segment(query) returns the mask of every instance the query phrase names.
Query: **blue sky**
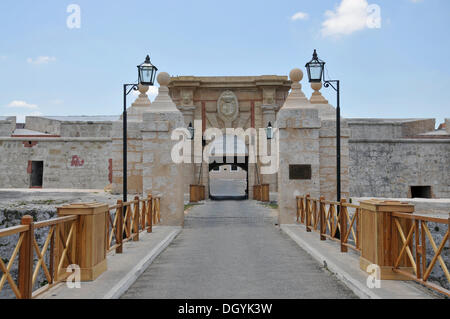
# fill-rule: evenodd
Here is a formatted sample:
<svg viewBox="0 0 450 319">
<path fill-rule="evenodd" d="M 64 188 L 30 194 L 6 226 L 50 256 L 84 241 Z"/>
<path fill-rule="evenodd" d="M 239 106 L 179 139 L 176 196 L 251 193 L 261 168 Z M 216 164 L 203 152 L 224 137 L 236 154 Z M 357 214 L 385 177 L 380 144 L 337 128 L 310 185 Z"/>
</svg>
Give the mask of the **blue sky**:
<svg viewBox="0 0 450 319">
<path fill-rule="evenodd" d="M 229 0 L 165 1 L 43 0 L 37 1 L 1 0 L 0 8 L 0 115 L 115 115 L 122 111 L 122 83 L 136 81 L 136 65 L 143 62 L 146 54 L 150 54 L 153 64 L 172 75 L 261 75 L 268 74 L 287 75 L 293 67 L 304 67 L 315 47 L 327 64 L 329 75 L 342 81 L 342 112 L 345 117 L 416 117 L 437 118 L 439 123 L 450 116 L 450 43 L 448 33 L 450 29 L 450 0 L 363 0 L 277 1 Z M 77 4 L 81 10 L 81 28 L 67 28 L 68 9 L 69 4 Z M 381 25 L 365 23 L 377 16 L 375 11 L 367 12 L 368 4 L 380 9 Z M 331 89 L 322 89 L 323 94 L 335 105 L 335 95 Z M 304 79 L 304 91 L 309 97 L 311 90 Z"/>
</svg>

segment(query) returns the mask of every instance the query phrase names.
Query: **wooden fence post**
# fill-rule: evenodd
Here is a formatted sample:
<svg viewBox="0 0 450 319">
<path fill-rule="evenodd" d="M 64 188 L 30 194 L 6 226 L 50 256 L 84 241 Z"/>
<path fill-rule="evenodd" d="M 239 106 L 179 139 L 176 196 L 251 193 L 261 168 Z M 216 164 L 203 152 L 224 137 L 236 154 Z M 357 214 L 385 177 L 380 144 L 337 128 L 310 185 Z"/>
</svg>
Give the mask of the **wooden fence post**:
<svg viewBox="0 0 450 319">
<path fill-rule="evenodd" d="M 22 244 L 20 248 L 19 257 L 19 275 L 18 281 L 19 285 L 19 289 L 22 299 L 32 299 L 32 282 L 33 260 L 33 250 L 34 228 L 33 217 L 28 215 L 22 217 L 21 225 L 29 225 L 29 230 L 24 233 L 24 238 Z"/>
<path fill-rule="evenodd" d="M 320 200 L 319 216 L 320 230 L 320 239 L 321 241 L 325 241 L 326 239 L 325 235 L 326 233 L 326 229 L 325 210 L 325 205 L 323 201 L 325 201 L 325 197 L 321 195 Z"/>
<path fill-rule="evenodd" d="M 124 233 L 123 226 L 124 219 L 123 202 L 122 200 L 118 200 L 116 204 L 121 206 L 117 209 L 116 215 L 117 213 L 118 215 L 116 227 L 116 235 L 115 233 L 117 247 L 116 248 L 116 253 L 118 254 L 122 254 L 123 252 L 123 237 Z"/>
<path fill-rule="evenodd" d="M 133 241 L 139 241 L 139 210 L 140 207 L 139 202 L 139 196 L 135 196 L 134 200 L 138 202 L 134 204 L 134 209 L 133 228 L 134 235 Z"/>
<path fill-rule="evenodd" d="M 346 199 L 341 199 L 340 206 L 340 212 L 339 216 L 340 222 L 339 220 L 340 226 L 340 231 L 341 251 L 342 253 L 346 253 L 348 252 L 348 248 L 345 244 L 347 243 L 346 234 L 347 236 L 347 216 L 348 212 L 346 207 L 343 205 L 348 202 L 347 201 Z"/>
<path fill-rule="evenodd" d="M 148 217 L 147 215 L 148 221 L 148 233 L 152 233 L 153 225 L 153 199 L 151 194 L 149 194 L 148 197 L 148 201 L 147 205 L 148 211 Z"/>
<path fill-rule="evenodd" d="M 146 228 L 146 224 L 147 206 L 147 202 L 148 201 L 144 200 L 142 202 L 142 207 L 140 209 L 140 225 L 143 232 Z"/>
<path fill-rule="evenodd" d="M 308 194 L 307 193 L 305 202 L 306 210 L 306 220 L 305 225 L 306 223 L 306 228 L 307 232 L 311 232 L 310 225 L 310 194 Z"/>
</svg>

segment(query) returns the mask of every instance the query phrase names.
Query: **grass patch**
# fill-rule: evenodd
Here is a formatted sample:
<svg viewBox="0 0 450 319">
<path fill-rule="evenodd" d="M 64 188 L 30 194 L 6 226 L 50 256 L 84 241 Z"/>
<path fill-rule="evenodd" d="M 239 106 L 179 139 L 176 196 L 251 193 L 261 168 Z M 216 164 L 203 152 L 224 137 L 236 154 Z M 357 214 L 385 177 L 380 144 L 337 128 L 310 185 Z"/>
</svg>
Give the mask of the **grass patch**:
<svg viewBox="0 0 450 319">
<path fill-rule="evenodd" d="M 274 209 L 278 209 L 279 207 L 279 205 L 277 203 L 273 202 L 269 203 L 260 203 L 261 205 L 266 207 L 269 208 Z"/>
</svg>

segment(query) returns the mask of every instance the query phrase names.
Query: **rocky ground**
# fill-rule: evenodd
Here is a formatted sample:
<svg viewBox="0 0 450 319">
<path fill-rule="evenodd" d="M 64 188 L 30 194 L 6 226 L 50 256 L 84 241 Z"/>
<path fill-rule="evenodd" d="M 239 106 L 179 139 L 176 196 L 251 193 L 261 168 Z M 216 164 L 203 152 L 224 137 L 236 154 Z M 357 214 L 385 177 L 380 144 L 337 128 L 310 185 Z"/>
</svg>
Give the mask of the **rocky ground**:
<svg viewBox="0 0 450 319">
<path fill-rule="evenodd" d="M 35 222 L 51 219 L 56 217 L 57 207 L 73 203 L 90 202 L 100 202 L 114 205 L 121 196 L 116 195 L 112 195 L 103 191 L 91 191 L 75 190 L 71 191 L 63 190 L 48 190 L 44 191 L 40 190 L 35 191 L 25 190 L 0 190 L 0 229 L 16 226 L 20 225 L 22 216 L 31 215 Z M 7 265 L 18 240 L 18 235 L 0 238 L 0 257 Z M 48 234 L 48 228 L 36 230 L 35 236 L 39 246 L 42 247 Z M 10 298 L 14 296 L 7 282 L 0 294 L 0 298 Z M 41 269 L 35 288 L 46 284 L 45 277 Z M 17 257 L 12 268 L 13 277 L 17 276 Z M 4 274 L 0 273 L 0 277 Z"/>
</svg>

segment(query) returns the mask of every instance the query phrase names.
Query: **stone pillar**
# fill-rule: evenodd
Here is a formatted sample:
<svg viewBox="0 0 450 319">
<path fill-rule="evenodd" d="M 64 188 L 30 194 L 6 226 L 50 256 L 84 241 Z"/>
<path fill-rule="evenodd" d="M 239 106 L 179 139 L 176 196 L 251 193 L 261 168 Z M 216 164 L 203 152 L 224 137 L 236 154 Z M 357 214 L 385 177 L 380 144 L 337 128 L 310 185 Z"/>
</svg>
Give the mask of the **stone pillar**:
<svg viewBox="0 0 450 319">
<path fill-rule="evenodd" d="M 176 107 L 169 95 L 168 85 L 170 81 L 170 75 L 164 72 L 159 74 L 157 79 L 160 85 L 159 93 L 152 105 L 151 110 L 144 114 L 142 130 L 143 144 L 143 178 L 144 190 L 145 194 L 161 195 L 161 223 L 165 226 L 184 226 L 184 189 L 183 164 L 178 164 L 174 162 L 171 155 L 173 147 L 180 141 L 172 141 L 171 138 L 173 132 L 178 129 L 186 129 L 182 114 Z"/>
<path fill-rule="evenodd" d="M 277 126 L 279 129 L 279 171 L 278 176 L 279 196 L 279 224 L 294 224 L 296 221 L 296 196 L 310 194 L 314 197 L 320 197 L 319 158 L 319 133 L 321 125 L 318 110 L 313 109 L 313 107 L 302 91 L 300 82 L 303 77 L 303 72 L 299 69 L 295 69 L 290 72 L 290 77 L 293 83 L 291 92 L 283 106 L 278 113 L 277 118 Z"/>
<path fill-rule="evenodd" d="M 150 111 L 151 103 L 147 95 L 148 90 L 148 86 L 141 86 L 140 84 L 139 89 L 140 94 L 133 104 L 127 110 L 127 129 L 128 157 L 127 161 L 128 181 L 127 186 L 129 194 L 143 194 L 142 164 L 142 136 L 141 129 L 144 112 Z M 112 168 L 113 172 L 112 181 L 112 192 L 115 194 L 123 194 L 123 121 L 121 116 L 120 120 L 113 122 L 112 129 Z"/>
<path fill-rule="evenodd" d="M 336 137 L 337 133 L 336 128 L 336 110 L 322 95 L 320 91 L 322 87 L 322 83 L 312 83 L 311 87 L 314 91 L 310 100 L 314 108 L 318 110 L 321 121 L 320 138 L 320 194 L 328 200 L 337 200 L 337 169 L 336 148 L 337 144 Z M 350 130 L 347 121 L 341 117 L 341 192 L 342 198 L 349 198 L 349 144 Z"/>
</svg>

